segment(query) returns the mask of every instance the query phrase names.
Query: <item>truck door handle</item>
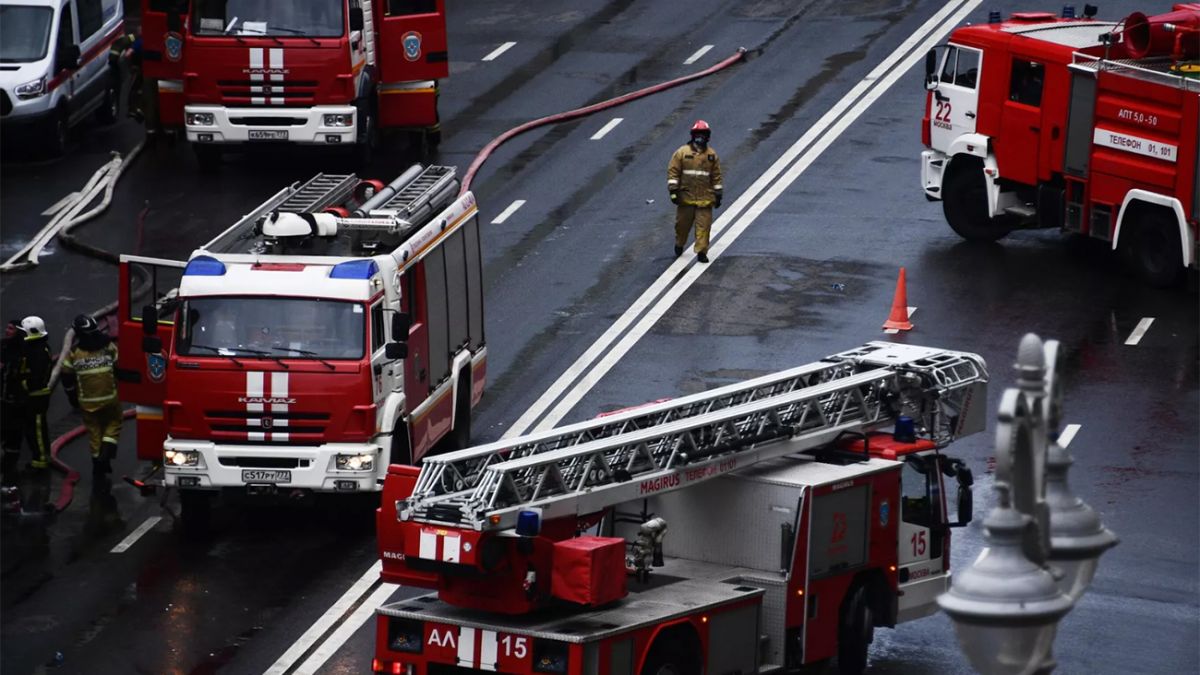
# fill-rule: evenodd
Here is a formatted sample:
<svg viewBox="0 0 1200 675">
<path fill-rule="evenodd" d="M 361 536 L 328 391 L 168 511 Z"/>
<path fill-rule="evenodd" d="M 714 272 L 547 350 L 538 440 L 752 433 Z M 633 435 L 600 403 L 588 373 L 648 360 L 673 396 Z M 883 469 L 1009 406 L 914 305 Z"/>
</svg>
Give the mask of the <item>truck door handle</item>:
<svg viewBox="0 0 1200 675">
<path fill-rule="evenodd" d="M 976 117 L 976 113 L 974 112 L 969 111 L 965 113 L 964 113 L 966 117 L 973 119 L 977 118 Z"/>
<path fill-rule="evenodd" d="M 1030 126 L 1029 129 L 1035 133 L 1040 132 L 1040 127 L 1036 126 Z"/>
</svg>

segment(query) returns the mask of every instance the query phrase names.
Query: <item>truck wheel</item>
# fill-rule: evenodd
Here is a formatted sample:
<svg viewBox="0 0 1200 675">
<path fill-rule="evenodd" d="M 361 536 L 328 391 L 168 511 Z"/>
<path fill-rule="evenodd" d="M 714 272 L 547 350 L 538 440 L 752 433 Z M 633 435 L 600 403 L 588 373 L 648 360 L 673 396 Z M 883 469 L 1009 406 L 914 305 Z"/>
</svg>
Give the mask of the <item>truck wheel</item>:
<svg viewBox="0 0 1200 675">
<path fill-rule="evenodd" d="M 120 91 L 121 87 L 119 77 L 115 72 L 110 75 L 110 81 L 105 91 L 102 105 L 96 111 L 97 120 L 103 124 L 113 124 L 119 119 L 120 98 Z"/>
<path fill-rule="evenodd" d="M 213 495 L 207 491 L 199 490 L 180 490 L 180 515 L 182 522 L 184 535 L 189 538 L 195 538 L 202 537 L 208 533 L 211 521 L 211 515 Z"/>
<path fill-rule="evenodd" d="M 47 123 L 47 142 L 46 146 L 47 152 L 51 157 L 60 157 L 66 153 L 69 137 L 69 123 L 67 110 L 64 105 L 53 115 L 49 119 Z"/>
<path fill-rule="evenodd" d="M 1133 233 L 1132 246 L 1129 252 L 1129 258 L 1139 276 L 1149 285 L 1158 288 L 1165 288 L 1177 285 L 1183 276 L 1182 255 L 1178 229 L 1172 219 L 1159 209 L 1143 210 L 1143 215 L 1135 221 L 1137 226 Z"/>
<path fill-rule="evenodd" d="M 411 440 L 409 434 L 407 425 L 402 422 L 398 422 L 393 430 L 389 456 L 389 464 L 413 465 L 412 456 Z"/>
<path fill-rule="evenodd" d="M 373 110 L 369 104 L 361 103 L 357 106 L 357 138 L 355 150 L 355 161 L 360 166 L 367 166 L 373 158 L 374 152 L 379 143 L 379 135 Z"/>
<path fill-rule="evenodd" d="M 461 374 L 456 397 L 456 412 L 453 428 L 447 438 L 448 442 L 447 449 L 459 450 L 470 447 L 471 437 L 471 383 L 469 367 Z"/>
<path fill-rule="evenodd" d="M 201 169 L 206 172 L 213 172 L 219 170 L 222 159 L 222 150 L 219 146 L 203 144 L 193 144 L 193 148 L 196 158 Z"/>
<path fill-rule="evenodd" d="M 641 670 L 639 675 L 693 675 L 703 672 L 698 650 L 689 650 L 678 640 L 673 637 L 661 636 L 656 641 Z"/>
<path fill-rule="evenodd" d="M 873 640 L 873 613 L 870 606 L 866 587 L 860 585 L 852 590 L 844 600 L 839 621 L 838 646 L 838 671 L 840 675 L 862 675 L 867 667 L 869 645 Z"/>
<path fill-rule="evenodd" d="M 965 161 L 961 159 L 950 163 L 948 175 L 943 183 L 942 193 L 944 214 L 950 227 L 963 238 L 970 241 L 995 241 L 1007 235 L 1009 230 L 1003 223 L 988 216 L 986 183 L 983 176 L 981 164 L 977 161 Z"/>
</svg>

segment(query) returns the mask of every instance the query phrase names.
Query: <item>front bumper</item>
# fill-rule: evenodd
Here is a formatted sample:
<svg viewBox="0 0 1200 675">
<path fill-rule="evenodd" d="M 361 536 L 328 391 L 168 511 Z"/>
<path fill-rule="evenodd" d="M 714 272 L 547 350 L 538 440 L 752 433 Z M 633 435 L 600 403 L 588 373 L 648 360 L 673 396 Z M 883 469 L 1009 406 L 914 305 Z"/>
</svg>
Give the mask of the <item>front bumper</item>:
<svg viewBox="0 0 1200 675">
<path fill-rule="evenodd" d="M 279 489 L 300 489 L 321 492 L 372 492 L 381 490 L 387 467 L 381 446 L 370 443 L 331 443 L 318 446 L 279 446 L 220 444 L 204 441 L 169 438 L 164 444 L 164 451 L 194 451 L 199 453 L 198 465 L 181 467 L 164 462 L 164 485 L 200 489 L 242 488 L 253 486 L 272 486 Z M 374 458 L 373 467 L 368 470 L 353 471 L 335 469 L 335 457 L 340 454 L 371 454 Z M 270 472 L 287 471 L 288 480 L 255 478 L 255 472 Z"/>
<path fill-rule="evenodd" d="M 257 107 L 245 108 L 228 108 L 223 106 L 187 105 L 184 109 L 185 128 L 188 141 L 206 144 L 234 144 L 272 142 L 281 142 L 302 144 L 339 145 L 354 144 L 357 139 L 357 118 L 348 126 L 325 126 L 324 119 L 325 114 L 355 115 L 355 106 L 317 106 L 306 108 Z M 207 113 L 212 115 L 214 122 L 210 125 L 187 124 L 188 113 Z"/>
</svg>

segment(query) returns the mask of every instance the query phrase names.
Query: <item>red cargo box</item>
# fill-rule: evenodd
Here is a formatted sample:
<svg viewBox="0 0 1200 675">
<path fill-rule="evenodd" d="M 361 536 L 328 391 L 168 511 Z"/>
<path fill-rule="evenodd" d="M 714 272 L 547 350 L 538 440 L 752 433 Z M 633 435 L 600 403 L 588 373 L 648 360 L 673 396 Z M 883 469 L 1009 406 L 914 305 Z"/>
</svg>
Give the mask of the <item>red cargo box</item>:
<svg viewBox="0 0 1200 675">
<path fill-rule="evenodd" d="M 551 593 L 554 597 L 585 605 L 598 606 L 623 598 L 627 593 L 625 566 L 625 540 L 621 538 L 585 536 L 554 543 Z"/>
</svg>

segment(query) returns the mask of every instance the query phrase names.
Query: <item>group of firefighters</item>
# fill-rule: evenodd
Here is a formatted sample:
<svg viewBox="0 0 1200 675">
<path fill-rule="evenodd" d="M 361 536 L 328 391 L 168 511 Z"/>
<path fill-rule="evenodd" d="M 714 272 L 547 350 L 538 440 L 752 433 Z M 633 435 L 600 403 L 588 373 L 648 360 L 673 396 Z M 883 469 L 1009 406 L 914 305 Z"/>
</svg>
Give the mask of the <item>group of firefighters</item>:
<svg viewBox="0 0 1200 675">
<path fill-rule="evenodd" d="M 50 399 L 54 359 L 44 321 L 35 315 L 11 321 L 6 326 L 2 349 L 2 417 L 1 421 L 3 454 L 0 475 L 4 485 L 17 485 L 22 447 L 28 445 L 32 456 L 26 470 L 33 480 L 46 483 L 52 457 L 47 418 Z M 92 461 L 92 488 L 95 495 L 107 494 L 111 488 L 111 462 L 116 456 L 123 414 L 117 391 L 117 347 L 92 316 L 78 315 L 72 324 L 77 341 L 61 364 L 61 376 L 64 390 L 72 407 L 80 412 L 89 437 Z"/>
</svg>

